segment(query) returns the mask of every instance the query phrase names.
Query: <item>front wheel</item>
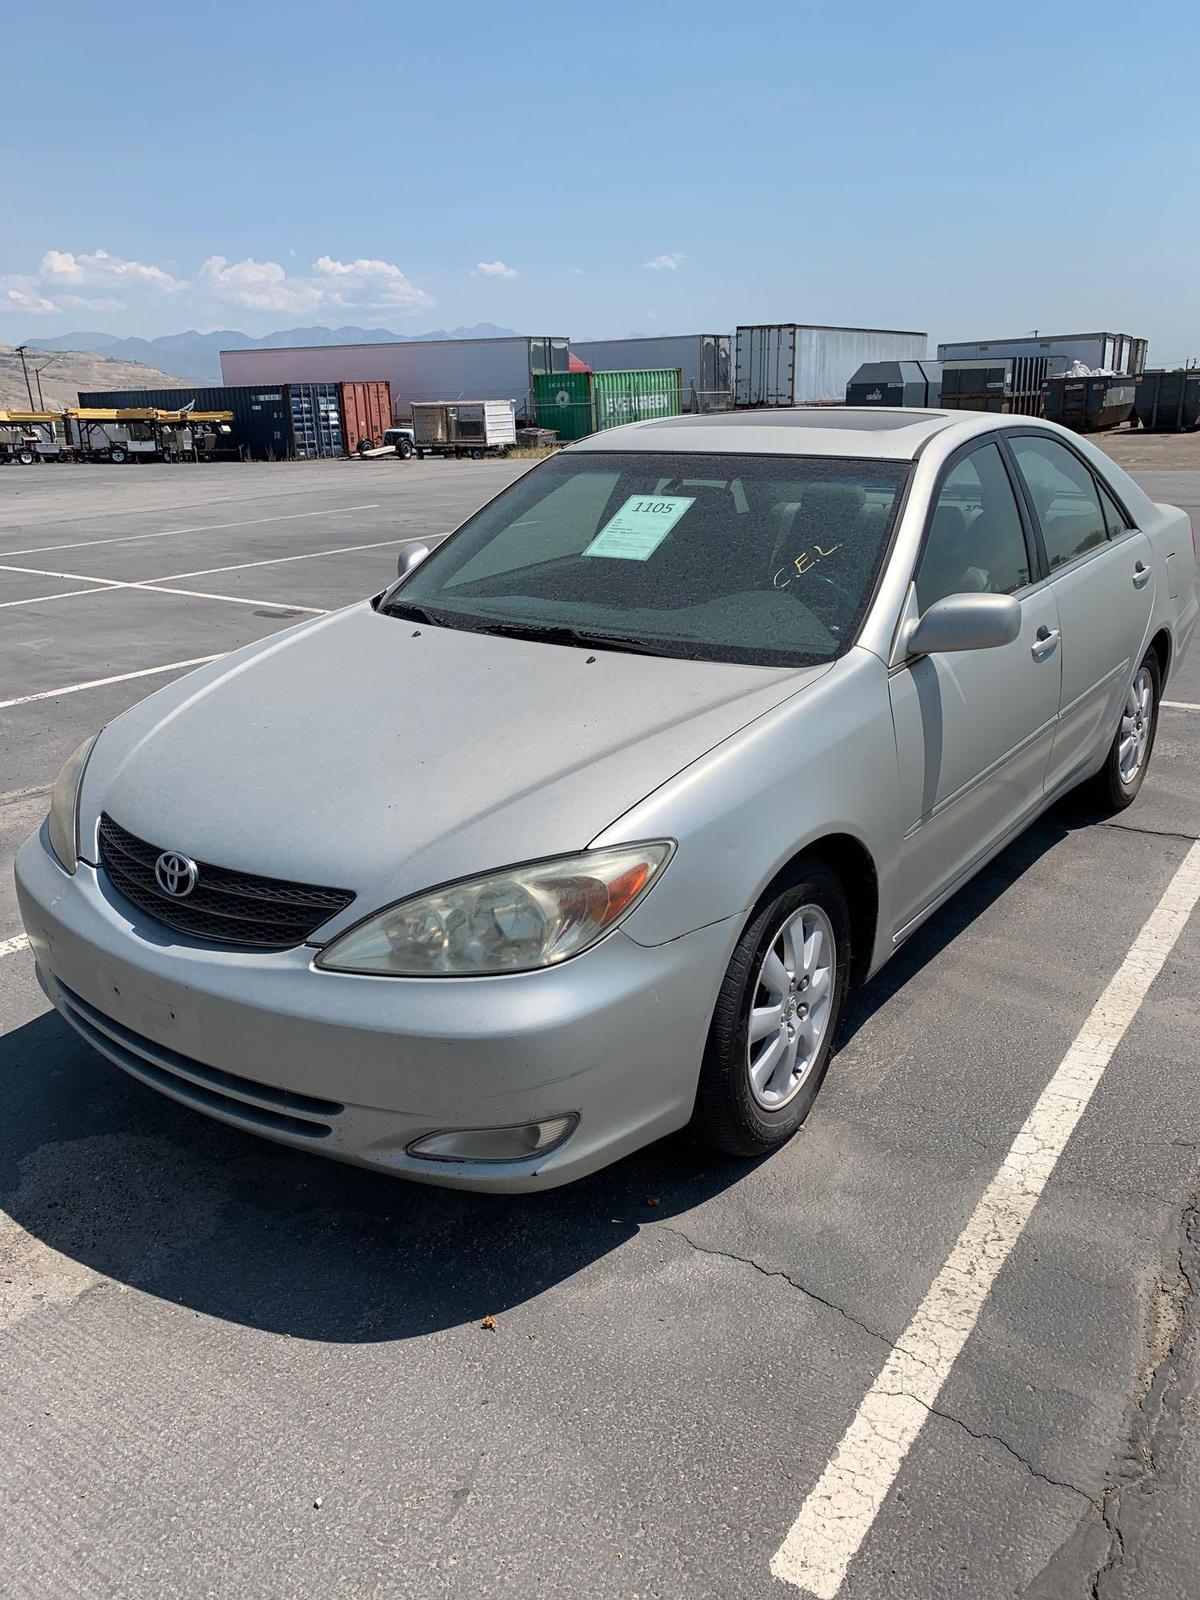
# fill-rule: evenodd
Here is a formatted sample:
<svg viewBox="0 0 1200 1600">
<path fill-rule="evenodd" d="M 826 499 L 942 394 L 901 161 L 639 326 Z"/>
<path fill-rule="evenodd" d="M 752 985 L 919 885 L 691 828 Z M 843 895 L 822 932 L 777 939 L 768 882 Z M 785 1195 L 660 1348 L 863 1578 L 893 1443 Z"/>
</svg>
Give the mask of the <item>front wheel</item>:
<svg viewBox="0 0 1200 1600">
<path fill-rule="evenodd" d="M 695 1121 L 707 1142 L 726 1155 L 750 1157 L 770 1152 L 788 1141 L 807 1117 L 828 1067 L 848 985 L 850 957 L 850 920 L 844 892 L 836 876 L 818 862 L 803 863 L 793 885 L 774 896 L 746 928 L 733 954 L 717 1000 L 700 1076 Z"/>
<path fill-rule="evenodd" d="M 109 452 L 109 461 L 113 464 L 124 464 L 127 459 L 127 453 L 125 449 L 119 446 L 113 446 Z"/>
<path fill-rule="evenodd" d="M 17 459 L 21 465 L 30 465 L 35 463 L 36 455 L 32 449 L 22 448 L 18 451 Z"/>
<path fill-rule="evenodd" d="M 1151 758 L 1156 735 L 1161 688 L 1161 674 L 1156 653 L 1150 650 L 1143 659 L 1128 689 L 1120 722 L 1103 767 L 1088 786 L 1091 798 L 1105 810 L 1120 810 L 1130 805 L 1140 790 Z"/>
<path fill-rule="evenodd" d="M 413 444 L 406 438 L 402 438 L 395 447 L 396 453 L 401 459 L 406 460 L 410 459 L 413 454 Z"/>
</svg>

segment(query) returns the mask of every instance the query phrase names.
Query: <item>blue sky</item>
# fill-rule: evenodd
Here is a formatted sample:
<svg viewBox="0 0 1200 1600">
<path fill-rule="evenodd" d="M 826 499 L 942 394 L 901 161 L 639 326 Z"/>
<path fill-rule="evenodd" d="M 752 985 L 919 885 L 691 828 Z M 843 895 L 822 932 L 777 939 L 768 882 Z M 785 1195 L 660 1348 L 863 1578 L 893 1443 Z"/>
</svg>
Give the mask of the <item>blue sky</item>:
<svg viewBox="0 0 1200 1600">
<path fill-rule="evenodd" d="M 10 145 L 19 131 L 28 158 L 5 161 L 0 236 L 0 340 L 86 329 L 151 336 L 180 330 L 355 323 L 411 332 L 488 320 L 527 332 L 593 336 L 730 328 L 739 321 L 786 320 L 925 329 L 934 340 L 1101 328 L 1149 335 L 1153 362 L 1200 353 L 1197 73 L 1200 38 L 1194 4 L 1010 0 L 1010 4 L 823 4 L 673 0 L 523 6 L 269 3 L 152 7 L 141 15 L 65 0 L 52 7 L 6 8 L 4 118 Z"/>
</svg>

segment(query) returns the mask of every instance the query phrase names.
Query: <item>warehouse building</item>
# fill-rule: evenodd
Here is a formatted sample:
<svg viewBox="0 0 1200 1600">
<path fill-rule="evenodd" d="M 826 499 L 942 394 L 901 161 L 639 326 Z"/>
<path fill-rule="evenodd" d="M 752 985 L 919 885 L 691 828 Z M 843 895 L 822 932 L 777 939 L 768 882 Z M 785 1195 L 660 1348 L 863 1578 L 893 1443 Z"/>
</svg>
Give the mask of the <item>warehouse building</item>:
<svg viewBox="0 0 1200 1600">
<path fill-rule="evenodd" d="M 221 351 L 222 376 L 227 385 L 259 387 L 380 380 L 389 382 L 395 421 L 409 421 L 413 402 L 486 398 L 513 400 L 519 420 L 532 420 L 534 413 L 533 391 L 536 379 L 543 374 L 568 372 L 569 340 L 565 337 L 515 335 L 483 339 L 411 340 L 397 342 Z"/>
</svg>

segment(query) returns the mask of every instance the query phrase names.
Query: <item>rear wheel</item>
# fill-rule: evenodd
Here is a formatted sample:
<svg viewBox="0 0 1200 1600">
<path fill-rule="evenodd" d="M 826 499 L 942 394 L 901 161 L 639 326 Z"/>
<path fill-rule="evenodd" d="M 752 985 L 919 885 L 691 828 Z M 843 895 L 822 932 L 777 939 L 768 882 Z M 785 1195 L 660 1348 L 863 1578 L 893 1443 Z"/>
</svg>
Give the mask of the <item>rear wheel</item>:
<svg viewBox="0 0 1200 1600">
<path fill-rule="evenodd" d="M 410 459 L 413 454 L 413 446 L 411 441 L 404 436 L 395 446 L 396 453 L 400 458 L 405 460 Z"/>
<path fill-rule="evenodd" d="M 1104 809 L 1119 810 L 1131 804 L 1143 783 L 1152 754 L 1156 734 L 1161 688 L 1161 675 L 1156 652 L 1148 651 L 1128 689 L 1119 725 L 1103 767 L 1087 787 L 1090 798 Z"/>
<path fill-rule="evenodd" d="M 775 895 L 746 928 L 734 952 L 717 1000 L 701 1071 L 695 1120 L 706 1141 L 725 1154 L 747 1158 L 766 1153 L 789 1141 L 808 1115 L 828 1066 L 848 984 L 850 953 L 850 922 L 845 896 L 837 877 L 816 861 L 802 864 L 793 885 Z"/>
<path fill-rule="evenodd" d="M 25 465 L 35 464 L 36 456 L 35 451 L 29 448 L 22 448 L 18 450 L 17 458 L 20 464 Z"/>
<path fill-rule="evenodd" d="M 123 447 L 117 446 L 112 446 L 109 452 L 109 459 L 112 464 L 122 464 L 126 462 L 127 458 L 127 452 Z"/>
<path fill-rule="evenodd" d="M 474 448 L 469 452 L 471 460 L 479 461 L 484 459 L 484 451 L 478 448 Z"/>
</svg>

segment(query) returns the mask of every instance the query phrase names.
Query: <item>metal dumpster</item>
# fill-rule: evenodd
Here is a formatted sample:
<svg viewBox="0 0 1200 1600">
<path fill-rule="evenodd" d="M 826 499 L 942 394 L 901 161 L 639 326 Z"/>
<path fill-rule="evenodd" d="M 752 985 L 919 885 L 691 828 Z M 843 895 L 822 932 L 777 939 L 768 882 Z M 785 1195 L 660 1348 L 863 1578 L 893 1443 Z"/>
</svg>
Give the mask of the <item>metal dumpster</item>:
<svg viewBox="0 0 1200 1600">
<path fill-rule="evenodd" d="M 1119 426 L 1128 421 L 1133 413 L 1137 380 L 1128 376 L 1106 375 L 1049 378 L 1042 387 L 1044 417 L 1080 433 L 1102 431 Z"/>
<path fill-rule="evenodd" d="M 1200 369 L 1193 368 L 1170 370 L 1154 370 L 1140 374 L 1136 379 L 1135 410 L 1137 420 L 1144 429 L 1166 431 L 1190 431 L 1200 425 Z"/>
<path fill-rule="evenodd" d="M 935 361 L 864 362 L 855 373 L 846 387 L 846 406 L 935 407 L 939 406 L 941 383 L 941 364 Z"/>
</svg>

